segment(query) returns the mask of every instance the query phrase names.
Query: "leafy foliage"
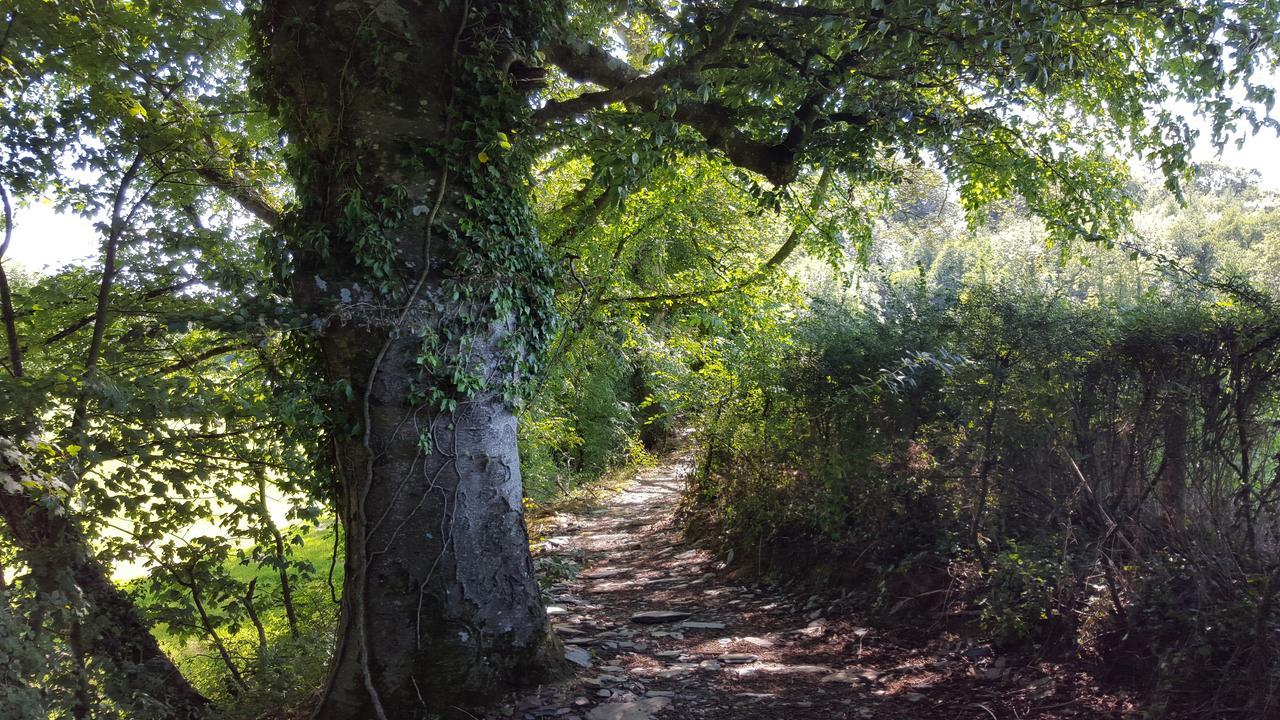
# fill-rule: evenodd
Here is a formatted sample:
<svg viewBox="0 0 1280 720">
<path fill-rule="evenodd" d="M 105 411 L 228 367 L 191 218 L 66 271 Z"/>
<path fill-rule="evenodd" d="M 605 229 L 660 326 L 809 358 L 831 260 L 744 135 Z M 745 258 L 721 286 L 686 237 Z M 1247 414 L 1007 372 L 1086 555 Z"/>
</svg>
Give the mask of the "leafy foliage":
<svg viewBox="0 0 1280 720">
<path fill-rule="evenodd" d="M 744 365 L 709 414 L 703 461 L 688 505 L 697 525 L 764 572 L 795 567 L 795 557 L 810 557 L 810 574 L 865 587 L 888 619 L 928 608 L 957 580 L 989 637 L 1007 644 L 1050 643 L 1089 652 L 1147 678 L 1172 702 L 1226 702 L 1254 713 L 1275 699 L 1257 690 L 1278 672 L 1263 638 L 1280 626 L 1273 599 L 1275 507 L 1276 318 L 1263 271 L 1251 278 L 1197 255 L 1159 255 L 1146 249 L 1186 243 L 1185 227 L 1198 221 L 1196 209 L 1166 219 L 1164 237 L 1126 240 L 1149 256 L 1130 261 L 1094 256 L 1108 269 L 1064 268 L 1055 277 L 1029 271 L 1057 252 L 1041 248 L 989 255 L 1023 219 L 1006 215 L 986 235 L 902 233 L 897 255 L 888 252 L 889 237 L 918 221 L 889 221 L 877 246 L 883 261 L 854 298 L 816 297 L 792 326 L 793 347 L 776 366 Z M 1229 232 L 1199 241 L 1224 258 L 1249 250 L 1248 237 Z M 1256 203 L 1211 192 L 1195 196 L 1191 207 Z M 1143 286 L 1110 285 L 1124 273 Z"/>
<path fill-rule="evenodd" d="M 167 701 L 123 687 L 134 670 L 79 643 L 101 617 L 60 563 L 86 557 L 102 572 L 138 572 L 130 593 L 198 687 L 234 716 L 301 701 L 320 682 L 317 662 L 331 638 L 344 541 L 366 536 L 335 446 L 369 440 L 369 402 L 386 347 L 404 344 L 412 376 L 389 406 L 424 408 L 434 421 L 481 397 L 520 411 L 527 496 L 548 501 L 655 450 L 685 424 L 702 426 L 705 455 L 689 500 L 692 520 L 765 570 L 796 547 L 813 548 L 830 577 L 866 581 L 886 613 L 906 607 L 954 572 L 965 582 L 988 632 L 1007 642 L 1064 640 L 1113 654 L 1163 658 L 1155 682 L 1170 690 L 1186 677 L 1211 678 L 1230 699 L 1276 675 L 1260 642 L 1276 624 L 1275 349 L 1276 201 L 1251 178 L 1221 169 L 1190 175 L 1191 128 L 1169 103 L 1186 101 L 1209 119 L 1215 144 L 1270 126 L 1274 91 L 1257 80 L 1276 59 L 1276 1 L 1070 4 L 951 1 L 433 3 L 460 27 L 413 32 L 428 8 L 390 2 L 14 2 L 0 13 L 0 189 L 6 250 L 17 219 L 37 202 L 95 221 L 96 259 L 38 275 L 0 266 L 0 318 L 7 343 L 0 394 L 0 440 L 20 448 L 38 482 L 0 483 L 8 514 L 0 548 L 0 713 L 19 717 L 160 712 Z M 1156 164 L 1171 195 L 1128 178 L 1128 154 Z M 18 525 L 34 517 L 67 518 L 58 537 L 19 536 Z M 404 441 L 429 458 L 438 451 L 431 429 Z M 377 359 L 372 373 L 351 373 L 343 353 Z"/>
</svg>

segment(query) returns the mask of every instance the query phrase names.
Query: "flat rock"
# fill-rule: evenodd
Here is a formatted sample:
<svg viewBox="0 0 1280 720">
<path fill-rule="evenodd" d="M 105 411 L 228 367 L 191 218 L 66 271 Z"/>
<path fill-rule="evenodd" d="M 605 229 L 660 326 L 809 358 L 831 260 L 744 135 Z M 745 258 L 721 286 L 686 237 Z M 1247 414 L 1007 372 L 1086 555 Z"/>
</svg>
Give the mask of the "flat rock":
<svg viewBox="0 0 1280 720">
<path fill-rule="evenodd" d="M 605 703 L 597 706 L 587 713 L 586 720 L 649 720 L 656 713 L 668 708 L 672 702 L 670 698 L 664 697 L 648 697 L 632 702 Z"/>
<path fill-rule="evenodd" d="M 679 627 L 685 629 L 720 630 L 725 629 L 725 624 L 721 622 L 687 621 L 680 623 Z"/>
<path fill-rule="evenodd" d="M 735 668 L 734 672 L 741 677 L 749 677 L 757 675 L 818 674 L 826 676 L 835 672 L 830 667 L 815 665 L 789 665 L 777 663 L 758 663 L 746 667 Z"/>
<path fill-rule="evenodd" d="M 591 667 L 592 663 L 590 652 L 581 648 L 580 647 L 565 647 L 564 655 L 567 660 L 572 663 L 581 667 Z"/>
<path fill-rule="evenodd" d="M 740 653 L 727 653 L 719 657 L 719 661 L 729 664 L 747 664 L 755 662 L 758 659 L 756 655 Z"/>
<path fill-rule="evenodd" d="M 684 620 L 690 617 L 692 613 L 683 611 L 669 610 L 651 610 L 633 614 L 630 618 L 632 622 L 643 624 L 659 624 L 676 622 Z"/>
</svg>

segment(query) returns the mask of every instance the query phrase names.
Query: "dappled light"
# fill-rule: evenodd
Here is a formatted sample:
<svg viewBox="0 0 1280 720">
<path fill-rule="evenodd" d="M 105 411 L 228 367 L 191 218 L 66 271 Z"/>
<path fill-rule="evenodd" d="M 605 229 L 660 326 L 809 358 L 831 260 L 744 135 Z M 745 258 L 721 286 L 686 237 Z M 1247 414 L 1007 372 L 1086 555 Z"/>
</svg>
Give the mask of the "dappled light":
<svg viewBox="0 0 1280 720">
<path fill-rule="evenodd" d="M 7 0 L 0 16 L 0 720 L 1270 720 L 1280 717 L 1280 174 L 1280 120 L 1273 116 L 1280 68 L 1280 0 L 553 0 Z"/>
</svg>

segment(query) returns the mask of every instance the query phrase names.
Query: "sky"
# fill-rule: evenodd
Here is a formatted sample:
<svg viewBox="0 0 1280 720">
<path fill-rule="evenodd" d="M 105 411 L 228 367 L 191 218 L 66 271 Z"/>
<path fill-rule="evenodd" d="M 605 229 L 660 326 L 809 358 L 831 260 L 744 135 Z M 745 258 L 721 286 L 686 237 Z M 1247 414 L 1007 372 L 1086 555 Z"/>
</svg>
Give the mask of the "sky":
<svg viewBox="0 0 1280 720">
<path fill-rule="evenodd" d="M 11 246 L 5 258 L 6 263 L 15 263 L 32 272 L 47 272 L 72 261 L 96 256 L 100 239 L 90 220 L 72 215 L 58 213 L 50 205 L 36 202 L 15 207 L 15 227 Z M 1201 140 L 1193 152 L 1195 162 L 1216 162 L 1259 171 L 1264 187 L 1280 191 L 1280 140 L 1273 130 L 1265 129 L 1247 139 L 1242 149 L 1238 149 L 1230 142 L 1221 156 L 1204 138 L 1210 134 L 1201 122 Z"/>
<path fill-rule="evenodd" d="M 95 256 L 100 238 L 89 220 L 76 216 L 58 213 L 49 205 L 43 203 L 14 207 L 15 225 L 11 245 L 5 257 L 5 262 L 14 261 L 26 270 L 36 272 L 53 269 L 74 260 Z"/>
</svg>

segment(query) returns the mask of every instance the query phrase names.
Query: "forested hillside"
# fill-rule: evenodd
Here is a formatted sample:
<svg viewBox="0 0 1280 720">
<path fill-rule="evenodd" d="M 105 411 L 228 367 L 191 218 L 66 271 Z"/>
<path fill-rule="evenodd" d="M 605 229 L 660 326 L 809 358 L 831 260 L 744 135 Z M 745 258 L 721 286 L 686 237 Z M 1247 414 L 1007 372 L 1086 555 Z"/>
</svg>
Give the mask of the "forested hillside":
<svg viewBox="0 0 1280 720">
<path fill-rule="evenodd" d="M 1280 718 L 1280 197 L 1274 176 L 1191 159 L 1196 147 L 1271 148 L 1280 8 L 1274 1 L 1057 3 L 926 0 L 623 2 L 14 0 L 0 5 L 0 625 L 0 718 L 315 718 L 319 720 L 759 718 Z M 50 243 L 49 211 L 83 219 L 83 260 L 43 267 L 12 257 Z"/>
</svg>

